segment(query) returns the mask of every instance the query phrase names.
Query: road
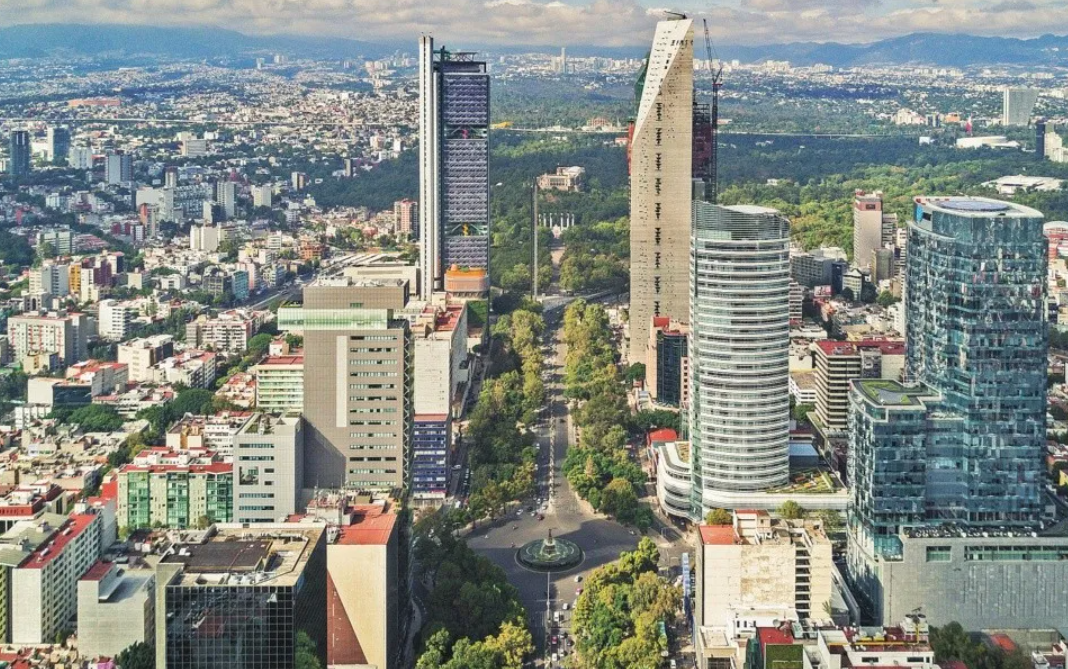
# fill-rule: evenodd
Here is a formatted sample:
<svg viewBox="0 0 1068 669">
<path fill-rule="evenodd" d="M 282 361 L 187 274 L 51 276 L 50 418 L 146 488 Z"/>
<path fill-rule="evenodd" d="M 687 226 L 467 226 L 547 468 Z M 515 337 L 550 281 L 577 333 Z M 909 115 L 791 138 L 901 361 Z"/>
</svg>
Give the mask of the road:
<svg viewBox="0 0 1068 669">
<path fill-rule="evenodd" d="M 523 514 L 517 517 L 516 512 L 491 524 L 482 524 L 467 536 L 471 548 L 489 558 L 504 569 L 510 581 L 519 590 L 521 600 L 528 612 L 540 666 L 546 666 L 547 637 L 569 630 L 571 610 L 583 583 L 575 580 L 577 575 L 584 581 L 590 571 L 618 558 L 620 552 L 634 549 L 640 537 L 636 532 L 593 512 L 587 504 L 578 499 L 560 470 L 569 444 L 574 441 L 574 429 L 563 394 L 563 364 L 566 348 L 557 338 L 558 332 L 549 322 L 546 334 L 553 350 L 546 358 L 546 369 L 550 376 L 546 387 L 548 415 L 536 428 L 539 447 L 539 495 L 541 499 L 552 498 L 541 522 L 523 507 Z M 515 559 L 516 548 L 529 541 L 545 538 L 551 528 L 554 536 L 573 541 L 584 551 L 584 561 L 571 571 L 548 575 L 530 571 L 518 564 Z M 683 543 L 670 544 L 655 531 L 649 534 L 661 546 L 663 566 L 678 565 L 678 554 L 687 548 Z M 561 613 L 564 620 L 555 630 L 547 632 L 547 610 Z M 568 603 L 568 611 L 562 611 L 563 603 Z"/>
</svg>

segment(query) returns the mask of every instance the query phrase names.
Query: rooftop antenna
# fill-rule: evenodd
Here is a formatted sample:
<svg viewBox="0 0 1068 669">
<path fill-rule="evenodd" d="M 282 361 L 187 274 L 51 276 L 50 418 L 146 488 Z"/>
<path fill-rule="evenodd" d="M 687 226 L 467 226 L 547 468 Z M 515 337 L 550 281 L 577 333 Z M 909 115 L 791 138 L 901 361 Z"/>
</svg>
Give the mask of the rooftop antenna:
<svg viewBox="0 0 1068 669">
<path fill-rule="evenodd" d="M 664 10 L 664 12 L 667 16 L 673 20 L 683 20 L 687 19 L 687 15 L 683 13 L 668 10 Z"/>
</svg>

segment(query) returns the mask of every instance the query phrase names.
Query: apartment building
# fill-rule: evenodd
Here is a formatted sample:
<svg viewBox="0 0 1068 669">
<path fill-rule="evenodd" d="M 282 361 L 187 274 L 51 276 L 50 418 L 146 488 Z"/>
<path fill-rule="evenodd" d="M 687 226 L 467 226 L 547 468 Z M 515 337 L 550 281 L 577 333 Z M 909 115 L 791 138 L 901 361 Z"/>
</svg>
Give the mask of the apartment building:
<svg viewBox="0 0 1068 669">
<path fill-rule="evenodd" d="M 870 339 L 857 342 L 826 340 L 815 342 L 814 356 L 816 398 L 815 409 L 816 427 L 825 437 L 843 436 L 848 428 L 850 381 L 861 378 L 899 380 L 905 363 L 905 343 L 900 340 Z"/>
<path fill-rule="evenodd" d="M 157 335 L 149 337 L 135 339 L 119 344 L 117 348 L 117 361 L 126 364 L 128 368 L 129 380 L 136 382 L 143 382 L 150 381 L 152 377 L 151 370 L 152 366 L 165 359 L 174 355 L 174 343 L 172 335 Z"/>
</svg>

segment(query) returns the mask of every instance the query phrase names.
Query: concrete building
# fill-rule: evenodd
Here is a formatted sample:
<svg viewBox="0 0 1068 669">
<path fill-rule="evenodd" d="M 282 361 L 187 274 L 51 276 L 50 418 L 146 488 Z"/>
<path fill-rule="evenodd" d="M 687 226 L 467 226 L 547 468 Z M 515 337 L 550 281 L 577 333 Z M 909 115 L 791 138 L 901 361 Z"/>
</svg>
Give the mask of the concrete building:
<svg viewBox="0 0 1068 669">
<path fill-rule="evenodd" d="M 653 316 L 664 316 L 686 323 L 690 316 L 688 299 L 692 188 L 693 98 L 693 21 L 688 19 L 658 21 L 649 58 L 641 76 L 641 96 L 630 144 L 630 326 L 629 363 L 644 363 L 649 339 L 649 329 Z"/>
<path fill-rule="evenodd" d="M 71 293 L 69 281 L 70 273 L 70 266 L 66 264 L 57 264 L 51 261 L 45 261 L 40 267 L 30 268 L 29 273 L 29 282 L 28 291 L 30 295 L 36 295 L 45 294 L 57 297 L 65 297 Z"/>
<path fill-rule="evenodd" d="M 258 412 L 234 438 L 233 460 L 237 470 L 233 478 L 233 521 L 239 523 L 278 522 L 298 511 L 298 497 L 303 481 L 303 462 L 304 442 L 303 423 L 299 412 L 291 412 L 278 416 Z"/>
<path fill-rule="evenodd" d="M 47 129 L 46 141 L 48 149 L 49 158 L 53 164 L 66 164 L 70 150 L 70 131 L 67 127 L 53 126 Z"/>
<path fill-rule="evenodd" d="M 1007 87 L 1003 90 L 1002 113 L 1002 126 L 1026 126 L 1030 124 L 1031 116 L 1039 96 L 1039 91 L 1033 88 L 1013 87 Z"/>
<path fill-rule="evenodd" d="M 54 312 L 27 313 L 9 317 L 7 328 L 8 340 L 13 349 L 14 358 L 20 360 L 27 355 L 45 353 L 56 353 L 62 364 L 69 364 L 87 358 L 87 342 L 90 326 L 90 320 L 87 314 L 62 311 Z"/>
<path fill-rule="evenodd" d="M 685 441 L 679 441 L 673 430 L 666 430 L 672 434 L 661 437 L 655 432 L 649 436 L 656 463 L 656 483 L 657 499 L 660 509 L 667 515 L 686 520 L 690 519 L 690 509 L 692 494 L 692 466 L 690 444 Z"/>
<path fill-rule="evenodd" d="M 1056 627 L 1068 619 L 1068 538 L 1048 526 L 1044 489 L 1047 397 L 1046 246 L 1041 212 L 1019 205 L 980 197 L 916 198 L 915 219 L 909 224 L 906 306 L 906 377 L 910 382 L 855 380 L 851 391 L 849 476 L 851 487 L 848 568 L 866 614 L 874 621 L 899 619 L 908 608 L 920 605 L 933 625 L 958 620 L 968 629 L 1038 627 Z"/>
<path fill-rule="evenodd" d="M 174 346 L 173 335 L 155 335 L 150 337 L 133 339 L 119 344 L 117 348 L 117 361 L 127 365 L 129 380 L 136 382 L 146 382 L 152 379 L 151 367 L 164 359 L 174 356 Z"/>
<path fill-rule="evenodd" d="M 50 228 L 42 230 L 39 234 L 37 239 L 38 245 L 45 244 L 50 244 L 57 255 L 72 255 L 75 251 L 75 234 L 70 228 Z"/>
<path fill-rule="evenodd" d="M 157 568 L 155 647 L 156 666 L 171 669 L 198 669 L 202 667 L 252 666 L 274 669 L 295 666 L 297 633 L 306 632 L 314 643 L 320 664 L 325 659 L 326 569 L 326 527 L 304 526 L 289 523 L 243 528 L 239 526 L 223 526 L 207 532 L 186 532 L 176 537 L 174 551 L 164 556 Z"/>
<path fill-rule="evenodd" d="M 47 542 L 37 547 L 21 565 L 10 572 L 11 600 L 17 615 L 12 616 L 11 639 L 14 644 L 33 644 L 52 643 L 57 633 L 70 627 L 77 613 L 77 581 L 97 560 L 101 553 L 100 535 L 102 526 L 101 516 L 95 513 L 74 514 L 63 523 Z"/>
<path fill-rule="evenodd" d="M 216 200 L 222 208 L 223 214 L 226 219 L 230 219 L 234 218 L 236 214 L 237 194 L 237 184 L 232 181 L 221 181 L 216 183 Z"/>
<path fill-rule="evenodd" d="M 467 304 L 460 303 L 443 306 L 427 304 L 411 325 L 414 356 L 414 392 L 413 411 L 419 414 L 454 414 L 453 406 L 460 384 L 466 381 L 467 342 Z"/>
<path fill-rule="evenodd" d="M 12 642 L 12 629 L 13 619 L 17 611 L 12 596 L 12 571 L 20 567 L 45 544 L 52 538 L 67 519 L 64 515 L 46 511 L 30 509 L 23 519 L 11 522 L 0 538 L 0 642 L 7 644 Z M 5 518 L 13 518 L 22 511 L 19 506 L 5 505 Z M 43 500 L 34 500 L 41 501 L 40 509 L 44 508 Z"/>
<path fill-rule="evenodd" d="M 212 317 L 203 314 L 186 324 L 186 343 L 192 346 L 205 347 L 209 346 L 215 351 L 226 354 L 243 355 L 247 350 L 249 341 L 259 330 L 265 322 L 266 312 L 261 312 L 234 309 L 221 312 Z"/>
<path fill-rule="evenodd" d="M 207 156 L 208 152 L 208 141 L 205 139 L 201 139 L 193 137 L 187 137 L 181 141 L 181 156 L 194 158 Z"/>
<path fill-rule="evenodd" d="M 100 301 L 98 315 L 98 333 L 100 337 L 115 341 L 123 341 L 129 336 L 134 318 L 136 314 L 132 308 L 125 303 L 110 299 Z"/>
<path fill-rule="evenodd" d="M 419 44 L 420 126 L 420 194 L 419 201 L 422 285 L 420 294 L 426 299 L 436 291 L 450 291 L 448 270 L 465 270 L 471 275 L 457 277 L 458 288 L 479 295 L 489 290 L 489 165 L 488 136 L 490 117 L 490 81 L 485 62 L 476 60 L 473 53 L 435 50 L 433 37 L 423 35 Z"/>
<path fill-rule="evenodd" d="M 192 388 L 210 388 L 215 379 L 216 374 L 218 353 L 193 349 L 187 350 L 158 362 L 151 367 L 151 382 L 158 384 L 174 384 L 179 383 Z"/>
<path fill-rule="evenodd" d="M 897 220 L 895 215 L 884 212 L 881 191 L 869 193 L 859 190 L 855 194 L 853 213 L 854 243 L 853 254 L 854 265 L 863 270 L 870 269 L 873 253 L 877 250 L 893 244 Z"/>
<path fill-rule="evenodd" d="M 580 192 L 584 185 L 586 170 L 579 166 L 557 166 L 555 173 L 540 175 L 537 179 L 538 189 L 543 190 L 557 190 L 567 192 Z"/>
<path fill-rule="evenodd" d="M 789 222 L 774 209 L 752 206 L 725 207 L 694 201 L 693 253 L 690 298 L 690 335 L 688 348 L 691 384 L 689 420 L 689 434 L 693 455 L 693 516 L 701 518 L 709 508 L 750 508 L 763 491 L 786 484 L 789 474 Z"/>
<path fill-rule="evenodd" d="M 264 207 L 270 208 L 272 206 L 274 191 L 272 184 L 265 184 L 252 187 L 253 207 Z"/>
<path fill-rule="evenodd" d="M 304 355 L 283 355 L 281 356 L 269 356 L 250 370 L 256 377 L 256 408 L 263 412 L 274 413 L 282 413 L 290 411 L 299 411 L 303 410 L 304 394 Z"/>
<path fill-rule="evenodd" d="M 819 286 L 830 286 L 832 293 L 840 292 L 842 288 L 842 277 L 848 268 L 848 262 L 847 255 L 844 250 L 838 247 L 822 247 L 809 252 L 792 249 L 790 254 L 791 276 L 795 281 L 805 287 L 812 288 Z"/>
<path fill-rule="evenodd" d="M 847 433 L 849 409 L 849 392 L 852 380 L 866 378 L 900 380 L 905 360 L 905 343 L 899 340 L 870 339 L 857 342 L 826 340 L 816 342 L 813 351 L 815 371 L 815 409 L 816 427 L 824 437 L 841 436 Z"/>
<path fill-rule="evenodd" d="M 132 568 L 111 562 L 96 562 L 77 582 L 78 650 L 84 657 L 114 657 L 134 643 L 153 643 L 155 624 L 155 573 L 150 567 Z"/>
<path fill-rule="evenodd" d="M 141 463 L 136 457 L 134 463 L 123 465 L 117 474 L 118 487 L 117 520 L 120 527 L 143 528 L 158 524 L 178 529 L 202 526 L 206 518 L 210 522 L 230 522 L 233 516 L 233 464 L 220 462 L 215 453 L 208 451 L 195 451 L 188 454 L 171 452 L 168 464 Z"/>
<path fill-rule="evenodd" d="M 117 151 L 109 151 L 105 156 L 105 171 L 104 180 L 109 185 L 122 185 L 133 181 L 133 161 L 131 155 Z"/>
<path fill-rule="evenodd" d="M 198 251 L 206 253 L 213 253 L 218 251 L 220 240 L 221 242 L 220 228 L 216 226 L 204 224 L 206 225 L 190 225 L 190 249 L 194 251 Z"/>
<path fill-rule="evenodd" d="M 833 595 L 833 573 L 832 546 L 818 521 L 795 521 L 772 518 L 766 511 L 735 511 L 732 525 L 699 527 L 700 544 L 697 548 L 697 571 L 693 618 L 697 626 L 724 626 L 737 624 L 749 618 L 752 612 L 772 608 L 794 610 L 798 620 L 831 618 L 824 612 Z"/>
<path fill-rule="evenodd" d="M 802 312 L 803 310 L 804 290 L 800 284 L 791 278 L 789 285 L 789 320 L 791 324 L 800 324 L 803 316 Z"/>
<path fill-rule="evenodd" d="M 298 524 L 325 522 L 328 527 L 326 553 L 326 647 L 327 667 L 377 667 L 383 669 L 399 666 L 399 652 L 403 642 L 399 637 L 399 618 L 398 585 L 402 576 L 397 572 L 398 526 L 396 513 L 383 502 L 375 503 L 363 496 L 356 498 L 344 494 L 330 493 L 315 497 L 307 507 L 307 514 Z"/>
<path fill-rule="evenodd" d="M 348 278 L 326 279 L 305 287 L 303 308 L 279 308 L 279 328 L 303 331 L 304 341 L 304 416 L 306 421 L 305 488 L 401 489 L 405 485 L 410 454 L 412 414 L 411 335 L 408 322 L 396 317 L 408 301 L 408 284 L 402 281 L 357 283 Z"/>
<path fill-rule="evenodd" d="M 419 207 L 418 202 L 408 199 L 404 199 L 394 203 L 394 216 L 396 233 L 414 237 L 418 231 L 419 215 Z"/>
<path fill-rule="evenodd" d="M 236 436 L 252 421 L 256 414 L 250 411 L 237 411 L 223 410 L 212 415 L 202 416 L 187 415 L 172 426 L 166 434 L 166 447 L 175 451 L 185 451 L 189 449 L 205 449 L 217 452 L 224 457 L 232 455 Z"/>
</svg>

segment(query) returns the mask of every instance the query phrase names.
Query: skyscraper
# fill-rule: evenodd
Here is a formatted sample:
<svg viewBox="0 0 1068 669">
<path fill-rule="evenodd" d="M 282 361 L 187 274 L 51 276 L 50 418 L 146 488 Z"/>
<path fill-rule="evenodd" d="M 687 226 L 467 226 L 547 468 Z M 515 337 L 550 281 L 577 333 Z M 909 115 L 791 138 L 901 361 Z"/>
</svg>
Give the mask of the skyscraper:
<svg viewBox="0 0 1068 669">
<path fill-rule="evenodd" d="M 481 294 L 489 290 L 489 209 L 488 146 L 490 83 L 485 62 L 475 60 L 473 53 L 435 50 L 432 36 L 420 37 L 420 179 L 421 295 L 425 300 L 435 291 L 459 292 Z"/>
<path fill-rule="evenodd" d="M 870 269 L 874 251 L 893 244 L 897 219 L 895 214 L 885 214 L 882 199 L 882 192 L 878 191 L 869 193 L 859 190 L 855 194 L 853 214 L 854 237 L 853 260 L 854 266 L 863 269 Z M 856 295 L 855 299 L 860 299 L 861 295 Z"/>
<path fill-rule="evenodd" d="M 58 164 L 66 161 L 68 157 L 70 149 L 70 132 L 67 127 L 49 127 L 47 131 L 47 140 L 50 157 L 53 163 Z"/>
<path fill-rule="evenodd" d="M 110 185 L 124 184 L 133 180 L 133 175 L 132 156 L 121 152 L 110 151 L 106 154 L 105 161 L 105 182 Z"/>
<path fill-rule="evenodd" d="M 689 315 L 688 286 L 689 281 L 688 266 L 691 220 L 693 93 L 693 22 L 689 19 L 659 21 L 651 51 L 638 85 L 640 101 L 630 143 L 630 178 L 631 184 L 629 362 L 644 362 L 653 316 L 664 316 L 685 322 Z"/>
<path fill-rule="evenodd" d="M 31 140 L 29 132 L 24 130 L 16 130 L 11 132 L 9 140 L 9 164 L 8 171 L 11 176 L 16 177 L 28 175 L 31 170 Z"/>
<path fill-rule="evenodd" d="M 221 181 L 216 184 L 216 201 L 221 205 L 224 214 L 227 219 L 232 219 L 236 215 L 237 183 L 228 180 Z"/>
<path fill-rule="evenodd" d="M 788 437 L 789 433 L 789 222 L 774 209 L 751 206 L 725 207 L 698 201 L 693 203 L 694 225 L 690 266 L 690 333 L 688 346 L 691 384 L 689 420 L 693 475 L 693 511 L 696 518 L 712 507 L 738 508 L 750 505 L 753 495 L 786 483 L 789 477 Z"/>
<path fill-rule="evenodd" d="M 411 339 L 408 321 L 393 315 L 407 304 L 409 287 L 405 280 L 362 282 L 342 278 L 322 280 L 305 288 L 303 309 L 279 309 L 279 327 L 303 330 L 304 342 L 304 415 L 307 424 L 305 434 L 304 489 L 341 488 L 400 490 L 406 482 L 412 423 Z"/>
<path fill-rule="evenodd" d="M 914 218 L 909 224 L 906 291 L 906 384 L 888 380 L 855 380 L 850 395 L 850 573 L 875 621 L 888 621 L 921 605 L 933 625 L 957 620 L 968 629 L 1003 626 L 1036 627 L 1067 619 L 1068 604 L 1062 594 L 1046 594 L 1044 584 L 1068 579 L 1068 537 L 1047 536 L 1043 493 L 1046 422 L 1048 327 L 1045 314 L 1047 253 L 1041 212 L 1023 206 L 982 198 L 916 198 Z"/>
<path fill-rule="evenodd" d="M 1007 126 L 1028 126 L 1032 113 L 1038 98 L 1039 90 L 1031 88 L 1007 87 L 1003 91 L 1002 125 Z"/>
</svg>

